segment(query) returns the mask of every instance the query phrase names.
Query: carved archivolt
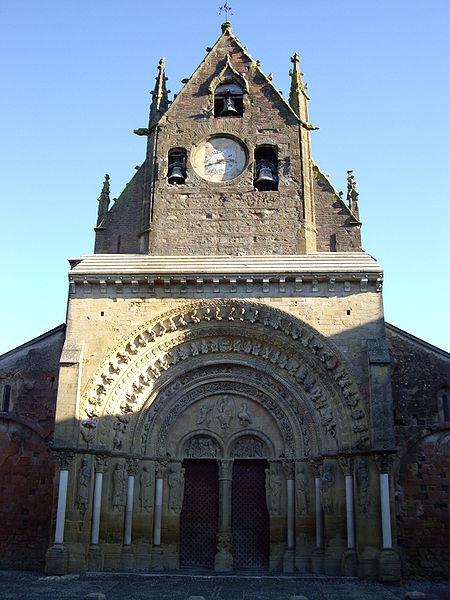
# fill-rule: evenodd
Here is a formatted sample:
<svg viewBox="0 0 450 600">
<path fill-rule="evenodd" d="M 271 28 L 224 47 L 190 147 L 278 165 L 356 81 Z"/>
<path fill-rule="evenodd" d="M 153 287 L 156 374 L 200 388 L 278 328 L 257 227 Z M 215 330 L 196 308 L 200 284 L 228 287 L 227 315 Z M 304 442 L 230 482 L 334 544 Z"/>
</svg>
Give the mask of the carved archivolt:
<svg viewBox="0 0 450 600">
<path fill-rule="evenodd" d="M 182 371 L 198 358 L 209 362 L 225 356 L 231 361 L 265 361 L 271 369 L 283 373 L 280 377 L 299 390 L 301 394 L 314 409 L 324 436 L 335 440 L 339 426 L 346 437 L 340 444 L 349 447 L 364 447 L 368 441 L 367 418 L 362 408 L 357 386 L 335 349 L 315 330 L 292 316 L 261 304 L 233 301 L 212 301 L 192 303 L 175 309 L 139 329 L 111 351 L 99 370 L 86 387 L 80 405 L 81 435 L 88 444 L 94 440 L 100 416 L 110 415 L 114 422 L 112 443 L 117 450 L 121 450 L 121 439 L 129 433 L 132 417 L 157 398 L 159 389 L 170 380 L 172 371 Z M 294 408 L 301 428 L 308 434 L 303 414 Z"/>
</svg>

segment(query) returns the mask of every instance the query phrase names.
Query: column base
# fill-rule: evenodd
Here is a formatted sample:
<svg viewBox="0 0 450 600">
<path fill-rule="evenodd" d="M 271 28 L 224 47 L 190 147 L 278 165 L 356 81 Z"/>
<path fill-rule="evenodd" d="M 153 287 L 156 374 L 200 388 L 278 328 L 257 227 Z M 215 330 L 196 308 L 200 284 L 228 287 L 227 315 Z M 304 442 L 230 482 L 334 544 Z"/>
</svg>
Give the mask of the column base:
<svg viewBox="0 0 450 600">
<path fill-rule="evenodd" d="M 45 573 L 48 575 L 63 575 L 67 574 L 68 570 L 68 554 L 67 550 L 63 544 L 53 544 L 47 551 L 45 557 Z"/>
<path fill-rule="evenodd" d="M 164 569 L 163 558 L 163 550 L 161 546 L 155 546 L 152 548 L 151 569 L 152 570 L 162 570 Z"/>
<path fill-rule="evenodd" d="M 357 553 L 355 549 L 349 549 L 344 552 L 342 559 L 342 575 L 348 577 L 356 577 L 358 569 L 358 557 Z"/>
<path fill-rule="evenodd" d="M 324 571 L 324 552 L 323 548 L 317 548 L 312 552 L 311 563 L 311 572 L 314 574 L 322 574 Z"/>
<path fill-rule="evenodd" d="M 104 558 L 103 551 L 99 545 L 92 545 L 92 543 L 89 547 L 87 559 L 88 571 L 92 571 L 97 572 L 103 570 L 104 562 Z"/>
<path fill-rule="evenodd" d="M 382 582 L 396 582 L 401 580 L 401 565 L 399 555 L 392 549 L 383 549 L 380 553 L 378 559 L 378 580 Z"/>
<path fill-rule="evenodd" d="M 132 570 L 134 567 L 134 553 L 132 547 L 129 545 L 125 546 L 122 546 L 121 557 L 121 568 L 125 570 Z"/>
<path fill-rule="evenodd" d="M 295 552 L 294 548 L 287 548 L 284 553 L 283 560 L 283 572 L 286 573 L 294 573 L 295 571 Z"/>
<path fill-rule="evenodd" d="M 218 533 L 217 536 L 217 552 L 215 556 L 214 571 L 217 572 L 228 572 L 233 570 L 232 534 L 230 533 Z"/>
</svg>

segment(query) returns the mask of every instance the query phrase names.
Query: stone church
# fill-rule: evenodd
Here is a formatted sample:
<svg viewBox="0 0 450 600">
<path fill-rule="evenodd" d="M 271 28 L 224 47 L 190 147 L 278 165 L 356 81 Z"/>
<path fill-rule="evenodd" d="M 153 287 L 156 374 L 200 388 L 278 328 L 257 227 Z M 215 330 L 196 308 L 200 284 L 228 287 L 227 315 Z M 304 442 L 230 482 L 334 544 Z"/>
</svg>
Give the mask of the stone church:
<svg viewBox="0 0 450 600">
<path fill-rule="evenodd" d="M 307 94 L 296 53 L 292 58 L 290 97 L 287 102 L 232 32 L 230 23 L 224 23 L 218 40 L 172 102 L 168 100 L 164 60 L 160 61 L 147 127 L 134 132 L 147 138 L 146 158 L 111 207 L 107 175 L 99 198 L 94 254 L 70 260 L 67 323 L 0 357 L 0 426 L 3 514 L 2 567 L 43 568 L 50 574 L 108 570 L 210 569 L 219 572 L 253 569 L 289 573 L 320 573 L 397 581 L 403 572 L 443 577 L 448 570 L 448 543 L 448 466 L 450 458 L 449 354 L 384 322 L 382 295 L 383 271 L 374 258 L 362 250 L 357 186 L 350 170 L 346 200 L 312 159 Z"/>
</svg>

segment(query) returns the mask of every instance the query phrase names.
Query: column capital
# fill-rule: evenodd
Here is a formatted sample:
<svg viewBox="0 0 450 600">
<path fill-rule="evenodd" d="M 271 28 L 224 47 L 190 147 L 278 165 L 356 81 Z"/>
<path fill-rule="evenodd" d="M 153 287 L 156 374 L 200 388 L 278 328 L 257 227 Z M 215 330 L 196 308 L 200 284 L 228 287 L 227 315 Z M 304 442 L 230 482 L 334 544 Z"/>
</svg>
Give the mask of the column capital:
<svg viewBox="0 0 450 600">
<path fill-rule="evenodd" d="M 373 455 L 379 472 L 381 474 L 385 473 L 390 474 L 392 468 L 394 457 L 392 454 L 380 453 L 376 453 Z"/>
<path fill-rule="evenodd" d="M 343 455 L 342 455 L 338 457 L 338 462 L 345 476 L 352 476 L 353 474 L 353 456 Z"/>
<path fill-rule="evenodd" d="M 108 464 L 107 457 L 104 455 L 95 455 L 94 464 L 95 472 L 98 473 L 104 473 L 107 468 Z"/>
<path fill-rule="evenodd" d="M 315 478 L 319 478 L 321 475 L 321 470 L 323 463 L 323 458 L 319 457 L 318 457 L 310 459 L 310 461 L 311 469 Z"/>
<path fill-rule="evenodd" d="M 219 480 L 232 480 L 233 459 L 219 459 L 218 461 L 219 473 Z"/>
<path fill-rule="evenodd" d="M 75 453 L 72 451 L 54 450 L 55 456 L 61 470 L 69 470 L 70 465 L 73 459 L 74 459 Z"/>
<path fill-rule="evenodd" d="M 160 479 L 164 478 L 167 470 L 167 466 L 168 462 L 165 460 L 160 460 L 155 462 L 155 477 Z"/>
<path fill-rule="evenodd" d="M 129 476 L 136 476 L 138 469 L 138 459 L 134 458 L 130 458 L 126 459 L 126 469 Z"/>
<path fill-rule="evenodd" d="M 293 460 L 283 460 L 282 462 L 282 466 L 283 470 L 286 480 L 293 480 L 294 478 L 294 469 L 295 465 Z"/>
</svg>

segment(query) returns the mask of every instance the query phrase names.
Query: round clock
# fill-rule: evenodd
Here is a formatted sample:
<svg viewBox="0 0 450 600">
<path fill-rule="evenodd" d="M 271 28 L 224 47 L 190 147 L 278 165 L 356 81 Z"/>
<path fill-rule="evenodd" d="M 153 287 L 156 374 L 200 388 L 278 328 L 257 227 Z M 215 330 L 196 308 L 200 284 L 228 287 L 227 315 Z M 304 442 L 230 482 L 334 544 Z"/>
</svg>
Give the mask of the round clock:
<svg viewBox="0 0 450 600">
<path fill-rule="evenodd" d="M 245 169 L 247 162 L 247 152 L 245 146 L 236 138 L 229 136 L 214 136 L 200 143 L 194 151 L 192 157 L 192 164 L 197 173 L 203 178 L 212 182 L 219 182 L 232 180 L 240 175 Z"/>
</svg>

